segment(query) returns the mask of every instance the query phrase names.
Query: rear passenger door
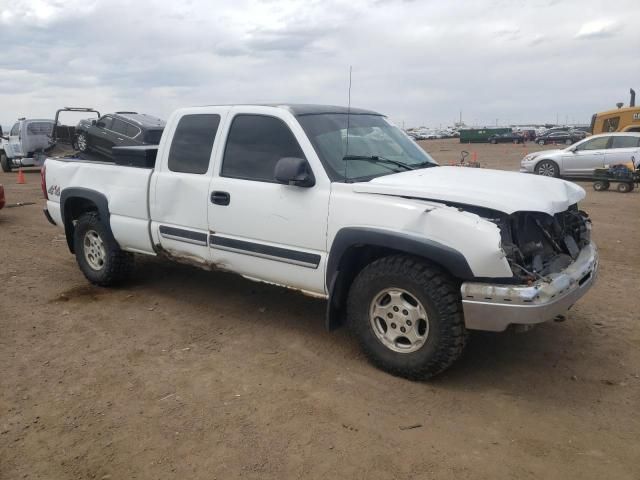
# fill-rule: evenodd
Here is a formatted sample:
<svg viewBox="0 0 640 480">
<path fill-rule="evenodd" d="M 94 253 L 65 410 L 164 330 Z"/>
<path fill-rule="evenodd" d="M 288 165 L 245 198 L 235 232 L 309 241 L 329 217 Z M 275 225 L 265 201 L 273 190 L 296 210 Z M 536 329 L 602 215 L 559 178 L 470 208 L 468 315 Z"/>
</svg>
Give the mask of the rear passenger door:
<svg viewBox="0 0 640 480">
<path fill-rule="evenodd" d="M 296 119 L 286 109 L 263 107 L 234 107 L 225 128 L 226 144 L 218 152 L 218 166 L 210 184 L 209 213 L 210 245 L 212 253 L 212 261 L 245 276 L 323 294 L 324 290 L 324 264 L 326 257 L 326 238 L 330 183 L 313 148 Z M 307 187 L 280 184 L 273 179 L 276 162 L 285 157 L 305 158 L 315 178 L 315 185 Z"/>
<path fill-rule="evenodd" d="M 639 153 L 640 151 L 640 136 L 614 135 L 608 148 L 605 152 L 605 165 L 609 165 L 622 164 L 626 165 L 632 169 L 640 163 Z"/>
<path fill-rule="evenodd" d="M 212 107 L 205 109 L 188 109 L 181 111 L 180 115 L 172 118 L 166 128 L 166 133 L 162 138 L 154 174 L 151 181 L 150 192 L 151 235 L 153 243 L 171 256 L 197 263 L 206 264 L 210 261 L 210 253 L 208 245 L 208 236 L 209 230 L 207 212 L 209 201 L 209 185 L 213 169 L 212 159 L 218 146 L 219 126 L 226 115 L 229 107 Z"/>
</svg>

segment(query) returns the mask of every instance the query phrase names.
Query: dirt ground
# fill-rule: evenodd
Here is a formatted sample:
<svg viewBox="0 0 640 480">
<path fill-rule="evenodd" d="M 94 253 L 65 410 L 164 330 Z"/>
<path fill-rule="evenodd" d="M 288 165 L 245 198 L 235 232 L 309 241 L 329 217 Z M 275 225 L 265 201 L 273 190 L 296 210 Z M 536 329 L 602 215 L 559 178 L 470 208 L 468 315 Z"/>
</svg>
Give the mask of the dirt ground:
<svg viewBox="0 0 640 480">
<path fill-rule="evenodd" d="M 524 334 L 475 334 L 462 361 L 431 382 L 415 383 L 387 375 L 368 364 L 345 329 L 330 333 L 324 330 L 324 302 L 224 273 L 210 273 L 147 258 L 139 260 L 134 280 L 120 290 L 90 287 L 67 249 L 63 235 L 43 218 L 39 173 L 27 172 L 27 185 L 16 185 L 16 174 L 0 174 L 10 204 L 29 201 L 37 204 L 0 210 L 0 478 L 83 479 L 228 479 L 232 478 L 493 479 L 640 479 L 640 325 L 637 312 L 640 289 L 640 193 L 594 192 L 586 182 L 587 197 L 582 206 L 594 219 L 594 237 L 601 251 L 601 271 L 595 287 L 574 307 L 567 322 L 546 324 Z M 421 142 L 441 164 L 457 160 L 463 148 L 476 153 L 481 164 L 516 171 L 522 155 L 541 146 L 460 145 L 455 139 Z"/>
</svg>

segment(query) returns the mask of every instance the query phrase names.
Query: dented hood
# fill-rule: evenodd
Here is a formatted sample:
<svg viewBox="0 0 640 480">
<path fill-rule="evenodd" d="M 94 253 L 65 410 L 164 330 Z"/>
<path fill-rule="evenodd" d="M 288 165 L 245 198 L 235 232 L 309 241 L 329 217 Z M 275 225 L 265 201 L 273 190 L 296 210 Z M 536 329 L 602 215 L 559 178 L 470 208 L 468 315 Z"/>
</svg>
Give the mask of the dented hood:
<svg viewBox="0 0 640 480">
<path fill-rule="evenodd" d="M 432 167 L 423 169 L 378 177 L 370 181 L 352 184 L 355 192 L 420 198 L 430 200 L 479 206 L 496 210 L 509 214 L 519 211 L 534 211 L 547 213 L 551 215 L 564 211 L 585 197 L 585 191 L 579 185 L 558 179 L 498 170 L 456 167 Z"/>
</svg>

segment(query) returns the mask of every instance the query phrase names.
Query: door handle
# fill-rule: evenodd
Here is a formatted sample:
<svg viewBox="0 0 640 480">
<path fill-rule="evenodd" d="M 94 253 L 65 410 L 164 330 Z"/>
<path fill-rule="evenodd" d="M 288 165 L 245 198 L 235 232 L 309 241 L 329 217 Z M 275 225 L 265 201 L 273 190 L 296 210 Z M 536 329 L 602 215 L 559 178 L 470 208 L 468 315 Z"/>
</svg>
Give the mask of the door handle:
<svg viewBox="0 0 640 480">
<path fill-rule="evenodd" d="M 217 191 L 215 191 L 211 193 L 211 203 L 219 205 L 226 206 L 230 204 L 230 194 L 227 192 Z"/>
</svg>

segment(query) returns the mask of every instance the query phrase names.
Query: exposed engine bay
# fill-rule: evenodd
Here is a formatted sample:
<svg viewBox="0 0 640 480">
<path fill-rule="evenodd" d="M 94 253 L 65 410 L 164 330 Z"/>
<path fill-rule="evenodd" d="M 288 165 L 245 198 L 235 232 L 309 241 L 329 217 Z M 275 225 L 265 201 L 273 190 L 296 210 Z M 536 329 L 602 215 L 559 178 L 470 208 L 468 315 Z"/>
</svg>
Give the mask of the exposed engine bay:
<svg viewBox="0 0 640 480">
<path fill-rule="evenodd" d="M 463 210 L 475 213 L 498 226 L 501 233 L 501 244 L 514 275 L 514 280 L 520 283 L 525 283 L 543 278 L 548 275 L 562 271 L 576 259 L 583 248 L 590 243 L 591 222 L 586 212 L 582 211 L 574 204 L 568 210 L 558 213 L 553 216 L 540 212 L 517 212 L 509 215 L 493 210 L 469 206 L 457 206 Z"/>
</svg>

